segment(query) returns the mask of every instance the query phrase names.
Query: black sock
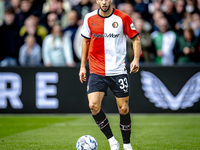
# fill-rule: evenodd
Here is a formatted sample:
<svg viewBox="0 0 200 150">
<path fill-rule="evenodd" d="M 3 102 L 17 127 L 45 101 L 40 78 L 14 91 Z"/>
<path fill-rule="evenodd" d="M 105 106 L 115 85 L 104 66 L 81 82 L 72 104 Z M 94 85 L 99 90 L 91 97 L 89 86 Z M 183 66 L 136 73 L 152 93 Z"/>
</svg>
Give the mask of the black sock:
<svg viewBox="0 0 200 150">
<path fill-rule="evenodd" d="M 93 115 L 94 120 L 95 120 L 97 125 L 99 126 L 100 130 L 104 133 L 107 138 L 108 139 L 112 137 L 113 135 L 110 127 L 109 122 L 106 116 L 102 110 L 98 113 L 99 114 Z"/>
<path fill-rule="evenodd" d="M 121 115 L 120 113 L 120 127 L 123 139 L 123 143 L 126 144 L 130 143 L 131 128 L 131 122 L 130 113 L 129 113 L 125 115 Z"/>
</svg>

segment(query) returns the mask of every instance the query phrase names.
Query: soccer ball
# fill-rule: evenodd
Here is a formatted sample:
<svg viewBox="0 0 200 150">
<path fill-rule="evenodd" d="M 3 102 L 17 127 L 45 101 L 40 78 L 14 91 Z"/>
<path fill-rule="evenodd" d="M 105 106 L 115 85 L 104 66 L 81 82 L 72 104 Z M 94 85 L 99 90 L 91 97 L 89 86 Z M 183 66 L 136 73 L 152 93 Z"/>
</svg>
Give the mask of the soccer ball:
<svg viewBox="0 0 200 150">
<path fill-rule="evenodd" d="M 95 138 L 90 135 L 83 135 L 85 136 L 81 136 L 78 140 L 76 144 L 76 146 L 77 150 L 97 150 L 98 144 Z"/>
</svg>

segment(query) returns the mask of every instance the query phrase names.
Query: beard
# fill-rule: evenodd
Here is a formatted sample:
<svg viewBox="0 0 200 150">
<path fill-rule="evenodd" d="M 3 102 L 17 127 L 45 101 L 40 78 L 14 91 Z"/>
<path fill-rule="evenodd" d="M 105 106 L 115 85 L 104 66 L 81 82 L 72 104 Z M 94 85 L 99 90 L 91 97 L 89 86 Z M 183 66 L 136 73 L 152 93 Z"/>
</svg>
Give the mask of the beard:
<svg viewBox="0 0 200 150">
<path fill-rule="evenodd" d="M 109 10 L 110 6 L 110 4 L 106 10 L 104 10 L 100 7 L 101 10 L 105 13 Z"/>
</svg>

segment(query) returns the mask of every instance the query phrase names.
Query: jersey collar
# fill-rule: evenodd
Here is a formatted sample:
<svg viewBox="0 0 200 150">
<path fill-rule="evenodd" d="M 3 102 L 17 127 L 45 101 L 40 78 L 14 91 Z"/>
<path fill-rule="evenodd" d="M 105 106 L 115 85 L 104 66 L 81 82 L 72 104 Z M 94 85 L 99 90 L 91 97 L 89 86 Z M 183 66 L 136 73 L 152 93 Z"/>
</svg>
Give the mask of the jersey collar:
<svg viewBox="0 0 200 150">
<path fill-rule="evenodd" d="M 114 13 L 115 9 L 114 7 L 112 13 L 108 16 L 105 17 L 100 15 L 99 11 L 100 7 L 97 11 L 97 13 L 100 17 L 104 18 L 108 18 L 109 17 Z"/>
</svg>

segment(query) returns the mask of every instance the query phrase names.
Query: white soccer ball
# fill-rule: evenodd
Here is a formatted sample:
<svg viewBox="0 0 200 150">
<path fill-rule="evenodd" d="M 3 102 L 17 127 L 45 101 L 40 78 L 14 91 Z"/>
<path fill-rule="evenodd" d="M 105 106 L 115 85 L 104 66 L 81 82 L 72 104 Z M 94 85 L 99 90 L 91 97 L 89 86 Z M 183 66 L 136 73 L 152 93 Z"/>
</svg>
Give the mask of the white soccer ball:
<svg viewBox="0 0 200 150">
<path fill-rule="evenodd" d="M 85 136 L 81 136 L 78 140 L 76 144 L 76 146 L 77 150 L 97 150 L 98 144 L 95 138 L 90 135 L 83 135 Z"/>
</svg>

